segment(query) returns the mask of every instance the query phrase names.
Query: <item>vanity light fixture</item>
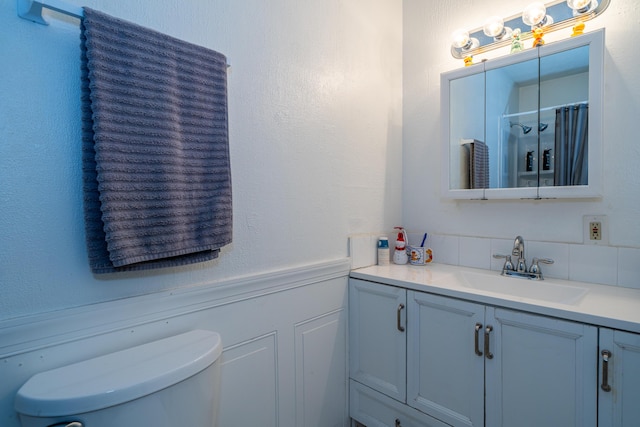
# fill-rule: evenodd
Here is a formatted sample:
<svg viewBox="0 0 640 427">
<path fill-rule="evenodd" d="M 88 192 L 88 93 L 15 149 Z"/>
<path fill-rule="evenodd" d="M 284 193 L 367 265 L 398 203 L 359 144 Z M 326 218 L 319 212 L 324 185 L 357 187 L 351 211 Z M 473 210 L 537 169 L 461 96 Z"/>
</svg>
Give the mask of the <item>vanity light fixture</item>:
<svg viewBox="0 0 640 427">
<path fill-rule="evenodd" d="M 501 17 L 497 16 L 490 16 L 485 22 L 483 27 L 483 31 L 486 36 L 492 37 L 496 41 L 500 41 L 511 38 L 512 33 L 512 29 L 504 26 L 504 21 Z"/>
<path fill-rule="evenodd" d="M 594 10 L 598 6 L 598 2 L 595 0 L 567 0 L 567 6 L 573 10 L 574 17 L 576 16 L 587 13 Z"/>
<path fill-rule="evenodd" d="M 541 2 L 534 2 L 527 6 L 524 10 L 522 16 L 522 21 L 533 29 L 539 28 L 553 24 L 553 18 L 549 15 L 547 15 L 547 10 L 545 5 Z"/>
<path fill-rule="evenodd" d="M 464 58 L 465 66 L 472 65 L 472 56 L 466 53 L 479 47 L 479 43 L 478 38 L 470 37 L 469 32 L 465 29 L 457 29 L 452 33 L 451 37 L 452 41 L 451 48 L 452 55 L 455 57 Z"/>
<path fill-rule="evenodd" d="M 468 31 L 464 29 L 458 29 L 453 32 L 451 36 L 452 42 L 452 48 L 458 49 L 461 52 L 469 51 L 478 47 L 480 42 L 475 38 L 471 38 Z"/>
<path fill-rule="evenodd" d="M 550 0 L 545 2 L 537 1 L 528 5 L 523 11 L 514 15 L 504 18 L 493 16 L 487 19 L 480 28 L 455 30 L 450 49 L 453 58 L 464 59 L 466 65 L 470 65 L 472 56 L 482 54 L 498 48 L 511 46 L 514 37 L 519 46 L 526 40 L 534 37 L 534 30 L 541 27 L 546 34 L 568 27 L 575 27 L 573 35 L 581 34 L 585 22 L 598 16 L 606 10 L 612 0 Z M 520 50 L 515 48 L 514 52 Z"/>
</svg>

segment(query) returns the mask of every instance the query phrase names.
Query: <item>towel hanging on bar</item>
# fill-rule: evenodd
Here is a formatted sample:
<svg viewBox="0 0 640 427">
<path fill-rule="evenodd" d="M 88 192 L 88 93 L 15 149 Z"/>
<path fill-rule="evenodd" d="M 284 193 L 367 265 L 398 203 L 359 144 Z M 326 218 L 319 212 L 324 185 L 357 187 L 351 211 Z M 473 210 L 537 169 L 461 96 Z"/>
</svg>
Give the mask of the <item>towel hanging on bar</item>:
<svg viewBox="0 0 640 427">
<path fill-rule="evenodd" d="M 461 188 L 470 189 L 480 189 L 489 188 L 489 148 L 484 142 L 473 139 L 460 139 L 461 149 Z"/>
<path fill-rule="evenodd" d="M 220 53 L 191 44 L 85 7 L 81 25 L 82 63 L 83 173 L 85 220 L 90 264 L 94 274 L 177 266 L 210 260 L 217 257 L 221 247 L 231 242 L 232 229 L 231 176 L 228 140 L 226 58 Z"/>
</svg>

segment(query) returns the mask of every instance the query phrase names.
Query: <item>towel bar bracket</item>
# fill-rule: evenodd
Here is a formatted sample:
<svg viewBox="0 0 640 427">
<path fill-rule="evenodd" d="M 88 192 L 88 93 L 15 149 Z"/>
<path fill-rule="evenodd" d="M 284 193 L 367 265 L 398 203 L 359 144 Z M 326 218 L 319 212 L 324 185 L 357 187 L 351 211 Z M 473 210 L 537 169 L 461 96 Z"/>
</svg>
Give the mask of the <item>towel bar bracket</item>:
<svg viewBox="0 0 640 427">
<path fill-rule="evenodd" d="M 60 0 L 17 0 L 17 13 L 19 17 L 44 25 L 48 25 L 48 23 L 43 16 L 43 8 L 49 9 L 76 18 L 82 18 L 83 14 L 83 9 L 80 7 L 66 3 Z"/>
</svg>

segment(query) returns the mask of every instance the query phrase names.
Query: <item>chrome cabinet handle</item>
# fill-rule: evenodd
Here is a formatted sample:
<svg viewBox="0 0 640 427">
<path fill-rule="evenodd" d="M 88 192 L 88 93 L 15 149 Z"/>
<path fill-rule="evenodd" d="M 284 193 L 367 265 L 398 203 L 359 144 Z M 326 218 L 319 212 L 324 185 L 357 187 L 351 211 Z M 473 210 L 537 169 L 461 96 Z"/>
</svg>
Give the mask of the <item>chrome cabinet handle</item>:
<svg viewBox="0 0 640 427">
<path fill-rule="evenodd" d="M 601 389 L 606 392 L 611 392 L 611 387 L 608 383 L 608 364 L 609 360 L 612 356 L 611 352 L 607 350 L 602 350 L 601 354 L 602 356 L 602 380 Z"/>
<path fill-rule="evenodd" d="M 493 359 L 493 355 L 490 351 L 490 334 L 493 330 L 493 326 L 489 325 L 485 328 L 484 340 L 485 338 L 484 347 L 485 357 L 488 359 Z"/>
<path fill-rule="evenodd" d="M 400 332 L 404 332 L 405 330 L 401 323 L 401 312 L 404 308 L 405 307 L 404 304 L 399 304 L 397 311 L 397 328 Z"/>
<path fill-rule="evenodd" d="M 474 340 L 474 350 L 476 355 L 481 357 L 483 354 L 479 347 L 479 332 L 483 325 L 480 323 L 476 323 L 475 325 Z"/>
</svg>

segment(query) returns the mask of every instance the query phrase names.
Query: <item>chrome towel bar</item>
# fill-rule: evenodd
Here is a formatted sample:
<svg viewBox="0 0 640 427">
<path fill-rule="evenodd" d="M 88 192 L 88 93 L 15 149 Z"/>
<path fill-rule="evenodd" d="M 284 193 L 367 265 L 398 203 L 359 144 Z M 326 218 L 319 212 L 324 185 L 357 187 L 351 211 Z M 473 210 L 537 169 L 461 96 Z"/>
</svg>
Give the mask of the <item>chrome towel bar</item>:
<svg viewBox="0 0 640 427">
<path fill-rule="evenodd" d="M 83 16 L 83 11 L 82 7 L 72 5 L 60 0 L 17 0 L 17 12 L 19 17 L 44 25 L 48 25 L 48 23 L 43 16 L 43 8 L 49 9 L 72 17 L 81 19 Z"/>
</svg>

